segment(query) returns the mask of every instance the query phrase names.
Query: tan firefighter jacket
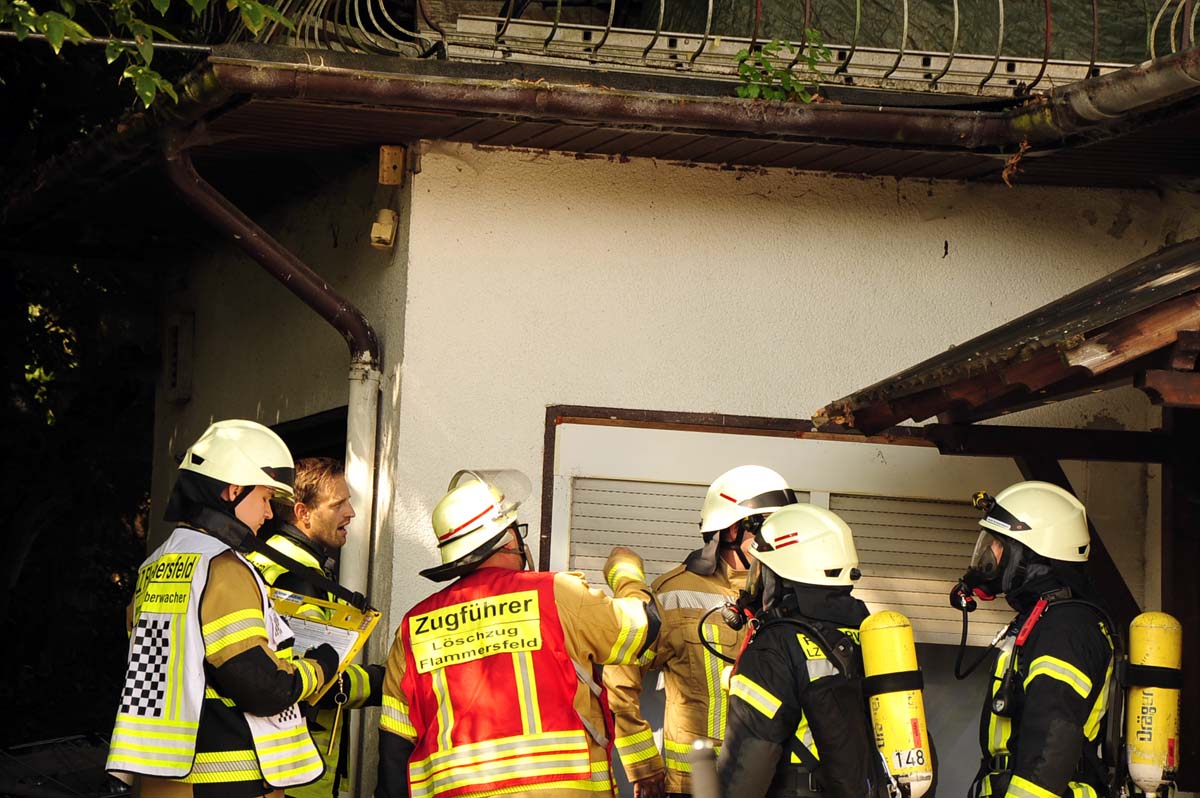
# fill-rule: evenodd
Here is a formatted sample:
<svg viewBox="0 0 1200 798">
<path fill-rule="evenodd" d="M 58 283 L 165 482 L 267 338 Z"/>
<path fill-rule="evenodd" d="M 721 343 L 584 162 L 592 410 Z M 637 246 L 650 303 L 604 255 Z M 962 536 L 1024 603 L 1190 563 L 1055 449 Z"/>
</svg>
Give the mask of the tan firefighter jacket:
<svg viewBox="0 0 1200 798">
<path fill-rule="evenodd" d="M 687 793 L 691 791 L 688 752 L 694 739 L 710 739 L 718 750 L 722 740 L 726 714 L 726 696 L 722 686 L 722 674 L 727 664 L 709 652 L 701 643 L 698 623 L 706 611 L 736 598 L 745 583 L 746 570 L 732 570 L 720 560 L 712 576 L 697 575 L 680 565 L 657 578 L 652 587 L 663 616 L 660 637 L 640 665 L 604 668 L 604 681 L 615 718 L 615 748 L 630 781 L 636 781 L 666 769 L 666 791 Z M 642 717 L 639 702 L 644 676 L 651 669 L 659 670 L 665 690 L 665 705 L 662 753 L 656 748 L 649 723 Z M 730 630 L 717 611 L 709 616 L 703 627 L 704 637 L 729 658 L 736 658 L 744 633 Z M 620 564 L 608 574 L 610 582 L 620 572 Z"/>
</svg>

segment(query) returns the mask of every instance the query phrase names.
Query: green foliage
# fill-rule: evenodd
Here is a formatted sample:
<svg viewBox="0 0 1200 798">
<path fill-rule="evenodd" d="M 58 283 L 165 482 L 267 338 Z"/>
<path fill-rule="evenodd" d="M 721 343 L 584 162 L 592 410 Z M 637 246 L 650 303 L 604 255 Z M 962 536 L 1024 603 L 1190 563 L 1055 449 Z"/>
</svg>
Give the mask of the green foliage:
<svg viewBox="0 0 1200 798">
<path fill-rule="evenodd" d="M 805 44 L 799 49 L 791 43 L 776 39 L 753 50 L 741 50 L 736 56 L 737 71 L 742 83 L 736 90 L 737 96 L 748 99 L 781 100 L 796 100 L 806 103 L 813 101 L 816 95 L 811 89 L 821 78 L 819 63 L 832 61 L 832 53 L 824 44 L 818 31 L 809 28 L 805 36 Z"/>
<path fill-rule="evenodd" d="M 119 60 L 125 61 L 121 79 L 129 81 L 136 95 L 146 108 L 159 96 L 165 94 L 175 101 L 179 99 L 170 82 L 151 66 L 156 41 L 179 41 L 177 36 L 161 25 L 151 23 L 147 17 L 166 23 L 168 14 L 172 9 L 172 0 L 84 0 L 89 14 L 108 30 L 111 37 L 129 42 L 109 40 L 105 48 L 105 59 L 111 64 Z M 0 0 L 0 27 L 13 30 L 20 41 L 32 34 L 44 36 L 56 55 L 65 43 L 76 43 L 95 38 L 76 18 L 77 0 L 57 0 L 58 9 L 46 9 L 44 0 Z M 225 7 L 228 12 L 235 13 L 250 32 L 259 36 L 270 21 L 294 30 L 293 24 L 276 8 L 261 0 L 226 0 Z M 175 3 L 175 7 L 185 7 L 194 21 L 208 8 L 209 0 L 184 0 Z"/>
<path fill-rule="evenodd" d="M 0 253 L 0 332 L 7 344 L 0 352 L 0 421 L 5 449 L 0 474 L 8 498 L 0 512 L 0 529 L 7 545 L 0 562 L 0 637 L 18 642 L 0 661 L 0 706 L 7 708 L 9 721 L 0 730 L 0 747 L 83 732 L 109 733 L 116 708 L 127 643 L 123 616 L 140 560 L 145 557 L 155 378 L 158 360 L 154 307 L 163 275 L 160 262 L 80 262 L 64 257 Z"/>
</svg>

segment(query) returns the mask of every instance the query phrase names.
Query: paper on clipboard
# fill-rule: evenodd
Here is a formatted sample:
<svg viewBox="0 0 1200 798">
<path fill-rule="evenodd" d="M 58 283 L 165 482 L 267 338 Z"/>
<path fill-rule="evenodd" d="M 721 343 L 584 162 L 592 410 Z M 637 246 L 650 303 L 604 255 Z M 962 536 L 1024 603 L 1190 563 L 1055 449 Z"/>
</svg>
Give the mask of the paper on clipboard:
<svg viewBox="0 0 1200 798">
<path fill-rule="evenodd" d="M 373 609 L 361 611 L 347 604 L 328 601 L 270 587 L 269 594 L 275 609 L 284 617 L 294 636 L 294 650 L 299 653 L 327 643 L 338 652 L 340 660 L 337 673 L 313 695 L 305 700 L 314 705 L 359 654 L 381 617 L 381 613 Z M 311 609 L 314 605 L 324 611 L 325 619 L 313 619 Z M 304 617 L 295 614 L 304 606 L 308 611 Z"/>
</svg>

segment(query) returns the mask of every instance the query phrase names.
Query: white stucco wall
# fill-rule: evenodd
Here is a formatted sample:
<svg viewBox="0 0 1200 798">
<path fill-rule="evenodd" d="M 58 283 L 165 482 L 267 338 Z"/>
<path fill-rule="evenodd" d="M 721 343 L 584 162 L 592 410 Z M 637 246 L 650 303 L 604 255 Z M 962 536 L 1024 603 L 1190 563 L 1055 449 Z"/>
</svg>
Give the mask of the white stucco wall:
<svg viewBox="0 0 1200 798">
<path fill-rule="evenodd" d="M 1184 236 L 1179 205 L 1155 194 L 953 184 L 824 176 L 775 170 L 733 170 L 436 144 L 427 146 L 413 190 L 408 307 L 393 532 L 407 569 L 433 562 L 424 520 L 452 470 L 468 465 L 517 467 L 540 474 L 545 405 L 558 403 L 802 417 L 834 399 L 1028 311 L 1160 247 L 1168 236 Z M 1132 390 L 1048 408 L 1009 421 L 1145 429 L 1149 404 Z M 392 610 L 401 611 L 428 588 L 397 581 Z M 1143 583 L 1140 529 L 1121 565 Z M 1123 533 L 1144 517 L 1144 485 L 1129 489 L 1134 510 L 1121 524 Z M 1099 479 L 1107 467 L 1092 465 L 1087 479 Z M 537 485 L 528 519 L 537 523 Z"/>
<path fill-rule="evenodd" d="M 376 210 L 389 201 L 368 158 L 343 167 L 318 196 L 287 199 L 261 222 L 365 312 L 382 336 L 385 360 L 377 521 L 380 532 L 376 601 L 396 617 L 433 587 L 414 573 L 436 560 L 426 524 L 451 472 L 462 467 L 518 467 L 535 483 L 526 517 L 537 531 L 545 406 L 575 404 L 805 418 L 823 404 L 974 336 L 1125 265 L 1173 240 L 1196 235 L 1194 201 L 1154 193 L 973 185 L 803 174 L 780 170 L 738 170 L 439 144 L 425 144 L 420 171 L 399 203 L 406 230 L 393 254 L 372 251 L 365 239 Z M 187 265 L 165 308 L 196 314 L 195 392 L 188 404 L 158 403 L 154 499 L 161 508 L 172 478 L 174 458 L 214 418 L 243 415 L 274 424 L 345 404 L 347 347 L 331 329 L 233 247 L 224 244 Z M 1158 581 L 1144 532 L 1148 483 L 1143 467 L 1094 465 L 1069 469 L 1087 495 L 1109 497 L 1093 511 L 1135 593 Z M 1153 413 L 1142 395 L 1129 389 L 1006 418 L 1006 422 L 1145 429 Z"/>
<path fill-rule="evenodd" d="M 176 460 L 212 420 L 233 417 L 251 418 L 271 426 L 347 404 L 349 349 L 338 333 L 247 256 L 214 232 L 213 249 L 199 253 L 174 272 L 164 291 L 164 314 L 187 312 L 194 314 L 194 365 L 192 398 L 181 405 L 168 401 L 161 389 L 157 397 L 152 502 L 163 508 L 174 478 Z M 397 332 L 390 340 L 401 349 L 405 286 L 404 247 L 386 253 L 370 248 L 368 234 L 377 209 L 390 199 L 389 192 L 376 187 L 374 161 L 359 159 L 348 163 L 342 177 L 330 181 L 320 196 L 291 199 L 258 221 L 269 233 L 296 252 L 332 286 L 360 307 L 370 320 L 389 319 Z M 385 398 L 393 386 L 399 351 L 384 374 Z M 166 530 L 155 512 L 155 539 L 160 539 Z"/>
</svg>

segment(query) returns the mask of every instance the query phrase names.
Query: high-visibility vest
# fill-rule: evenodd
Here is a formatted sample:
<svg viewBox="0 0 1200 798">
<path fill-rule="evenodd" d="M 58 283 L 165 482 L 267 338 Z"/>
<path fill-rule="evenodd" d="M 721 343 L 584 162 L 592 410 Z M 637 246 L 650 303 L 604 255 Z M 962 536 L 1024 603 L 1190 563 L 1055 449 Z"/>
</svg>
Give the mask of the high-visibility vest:
<svg viewBox="0 0 1200 798">
<path fill-rule="evenodd" d="M 106 770 L 169 778 L 184 778 L 193 772 L 202 704 L 206 693 L 205 646 L 200 620 L 200 607 L 212 559 L 230 548 L 205 533 L 181 526 L 139 568 L 126 680 L 110 744 Z M 306 784 L 320 777 L 324 767 L 296 704 L 273 717 L 261 717 L 243 713 L 252 741 L 255 762 L 237 763 L 242 770 L 257 767 L 264 781 L 275 788 Z M 289 627 L 273 608 L 257 570 L 237 554 L 257 580 L 269 646 L 273 651 L 292 637 Z"/>
<path fill-rule="evenodd" d="M 402 687 L 410 701 L 409 716 L 417 741 L 408 765 L 411 798 L 449 798 L 486 790 L 495 795 L 527 788 L 585 790 L 611 794 L 609 771 L 592 771 L 587 732 L 573 705 L 577 682 L 576 669 L 567 651 L 555 599 L 553 573 L 480 569 L 416 605 L 402 620 L 401 634 L 406 650 L 406 666 Z"/>
</svg>

